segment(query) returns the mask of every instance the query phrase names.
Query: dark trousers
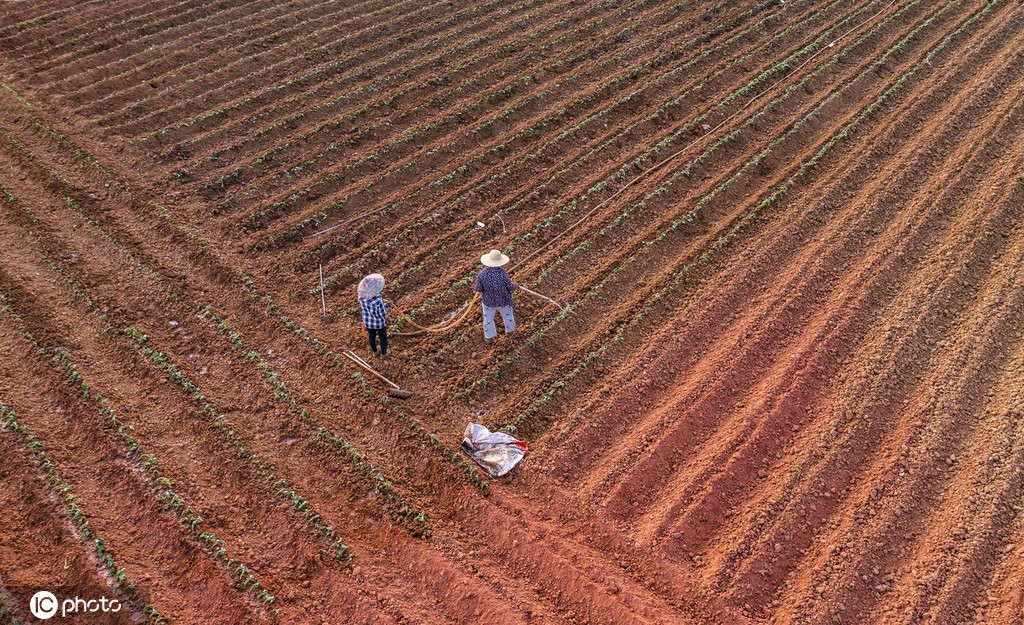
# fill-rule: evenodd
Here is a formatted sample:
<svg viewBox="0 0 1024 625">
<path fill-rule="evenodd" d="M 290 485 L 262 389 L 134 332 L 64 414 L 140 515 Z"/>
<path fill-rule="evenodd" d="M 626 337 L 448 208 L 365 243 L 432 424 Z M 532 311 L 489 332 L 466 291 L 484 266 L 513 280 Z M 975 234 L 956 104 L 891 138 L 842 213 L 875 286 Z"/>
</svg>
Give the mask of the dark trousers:
<svg viewBox="0 0 1024 625">
<path fill-rule="evenodd" d="M 367 328 L 368 338 L 371 349 L 374 353 L 378 352 L 377 342 L 378 336 L 380 341 L 380 352 L 383 356 L 387 354 L 387 332 L 386 328 L 376 329 Z"/>
</svg>

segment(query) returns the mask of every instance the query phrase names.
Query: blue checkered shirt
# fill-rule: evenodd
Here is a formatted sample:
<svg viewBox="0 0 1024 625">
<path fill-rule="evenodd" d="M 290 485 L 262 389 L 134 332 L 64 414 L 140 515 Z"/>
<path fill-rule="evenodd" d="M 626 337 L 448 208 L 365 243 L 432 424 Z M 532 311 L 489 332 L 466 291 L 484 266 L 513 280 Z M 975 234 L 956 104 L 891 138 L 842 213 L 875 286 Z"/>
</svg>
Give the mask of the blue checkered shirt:
<svg viewBox="0 0 1024 625">
<path fill-rule="evenodd" d="M 489 307 L 498 308 L 512 305 L 512 292 L 518 287 L 511 280 L 507 272 L 499 267 L 488 267 L 479 272 L 474 285 L 474 290 L 482 294 L 482 303 Z"/>
<path fill-rule="evenodd" d="M 368 329 L 381 329 L 387 327 L 387 315 L 389 308 L 379 295 L 368 299 L 358 298 L 361 309 L 362 319 L 364 326 Z"/>
</svg>

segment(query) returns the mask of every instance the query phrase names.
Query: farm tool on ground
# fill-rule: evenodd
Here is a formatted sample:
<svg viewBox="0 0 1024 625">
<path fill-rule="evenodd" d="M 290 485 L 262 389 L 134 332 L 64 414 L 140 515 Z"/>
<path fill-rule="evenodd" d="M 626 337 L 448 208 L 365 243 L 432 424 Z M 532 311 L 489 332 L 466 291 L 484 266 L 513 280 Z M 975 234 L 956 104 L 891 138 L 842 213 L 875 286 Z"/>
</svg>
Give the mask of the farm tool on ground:
<svg viewBox="0 0 1024 625">
<path fill-rule="evenodd" d="M 412 392 L 401 388 L 395 383 L 378 372 L 363 359 L 350 350 L 347 350 L 342 353 L 356 364 L 369 372 L 389 385 L 388 396 L 400 399 L 407 399 L 413 396 Z"/>
</svg>

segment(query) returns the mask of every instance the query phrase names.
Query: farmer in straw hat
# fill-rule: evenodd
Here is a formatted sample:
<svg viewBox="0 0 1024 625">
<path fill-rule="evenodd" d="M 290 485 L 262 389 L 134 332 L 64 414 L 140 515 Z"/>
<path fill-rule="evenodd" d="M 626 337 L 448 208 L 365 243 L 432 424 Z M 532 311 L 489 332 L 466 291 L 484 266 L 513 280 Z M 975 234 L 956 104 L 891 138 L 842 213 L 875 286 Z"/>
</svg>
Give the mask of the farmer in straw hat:
<svg viewBox="0 0 1024 625">
<path fill-rule="evenodd" d="M 370 274 L 363 278 L 358 285 L 357 293 L 363 322 L 368 334 L 369 345 L 374 354 L 383 358 L 387 358 L 387 315 L 389 311 L 389 305 L 381 297 L 381 293 L 385 285 L 385 278 L 380 274 Z M 380 346 L 378 351 L 378 338 Z"/>
<path fill-rule="evenodd" d="M 485 342 L 491 342 L 497 333 L 495 322 L 495 313 L 500 312 L 506 334 L 510 334 L 516 328 L 513 313 L 512 292 L 517 289 L 517 284 L 513 283 L 507 272 L 501 267 L 509 262 L 510 258 L 495 248 L 481 257 L 481 262 L 485 267 L 475 278 L 474 290 L 481 293 L 484 319 L 483 323 Z"/>
</svg>

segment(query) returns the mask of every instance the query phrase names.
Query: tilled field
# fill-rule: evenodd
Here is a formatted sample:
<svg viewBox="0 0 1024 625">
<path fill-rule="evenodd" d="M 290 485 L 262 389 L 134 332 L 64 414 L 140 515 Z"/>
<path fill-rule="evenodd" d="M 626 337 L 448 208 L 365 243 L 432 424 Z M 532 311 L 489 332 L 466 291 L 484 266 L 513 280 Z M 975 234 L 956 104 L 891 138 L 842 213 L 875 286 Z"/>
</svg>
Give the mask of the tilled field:
<svg viewBox="0 0 1024 625">
<path fill-rule="evenodd" d="M 1024 619 L 1024 15 L 1020 2 L 881 0 L 444 2 L 43 0 L 0 5 L 0 422 L 0 623 L 32 622 L 27 600 L 37 589 L 120 597 L 130 608 L 101 622 L 248 623 L 1018 623 Z M 359 277 L 378 270 L 390 280 L 386 295 L 422 325 L 453 317 L 469 302 L 480 255 L 494 246 L 510 254 L 512 278 L 567 305 L 564 311 L 520 293 L 516 333 L 485 346 L 478 311 L 448 333 L 393 337 L 387 373 L 416 395 L 400 403 L 340 355 L 345 348 L 368 354 L 354 299 Z M 470 420 L 516 433 L 533 452 L 509 477 L 488 481 L 457 449 Z M 332 324 L 321 323 L 318 271 L 322 264 Z"/>
</svg>

